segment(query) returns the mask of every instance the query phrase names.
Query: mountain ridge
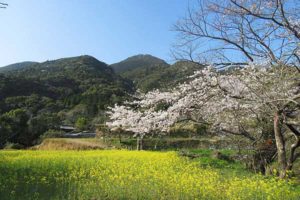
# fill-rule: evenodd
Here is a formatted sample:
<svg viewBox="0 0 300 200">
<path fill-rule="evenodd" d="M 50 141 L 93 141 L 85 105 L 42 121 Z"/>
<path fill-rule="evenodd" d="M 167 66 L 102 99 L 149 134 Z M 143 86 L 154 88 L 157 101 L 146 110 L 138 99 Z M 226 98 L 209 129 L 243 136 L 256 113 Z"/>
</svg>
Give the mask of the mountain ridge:
<svg viewBox="0 0 300 200">
<path fill-rule="evenodd" d="M 149 54 L 137 54 L 115 63 L 111 64 L 107 64 L 90 55 L 83 55 L 67 57 L 60 58 L 52 60 L 48 60 L 40 62 L 30 61 L 25 61 L 14 63 L 4 66 L 0 67 L 0 73 L 5 73 L 11 71 L 20 70 L 24 68 L 31 67 L 37 64 L 50 63 L 54 61 L 54 62 L 58 62 L 68 60 L 79 58 L 87 58 L 94 59 L 100 62 L 104 63 L 112 68 L 117 72 L 120 72 L 125 71 L 139 67 L 149 66 L 159 64 L 164 64 L 169 65 L 163 59 L 153 56 Z M 125 65 L 130 65 L 132 64 L 135 66 L 127 68 L 123 66 Z M 121 64 L 123 69 L 118 69 Z M 137 62 L 142 62 L 140 63 Z"/>
<path fill-rule="evenodd" d="M 38 62 L 30 61 L 22 61 L 24 62 L 20 62 L 11 64 L 1 67 L 0 68 L 0 73 L 3 72 L 17 70 L 28 67 L 29 66 L 31 66 L 35 64 L 38 64 Z"/>
<path fill-rule="evenodd" d="M 157 65 L 168 65 L 164 60 L 157 57 L 153 56 L 149 54 L 139 54 L 137 55 L 131 56 L 121 61 L 110 65 L 115 71 L 117 73 L 121 73 L 125 71 L 133 70 L 137 68 L 144 67 L 149 67 Z"/>
<path fill-rule="evenodd" d="M 6 67 L 6 69 L 2 71 L 0 70 L 3 74 L 22 75 L 33 78 L 42 77 L 48 74 L 52 74 L 52 78 L 57 78 L 57 76 L 53 76 L 52 70 L 63 70 L 56 67 L 64 65 L 63 63 L 68 63 L 67 67 L 63 69 L 64 78 L 67 79 L 69 73 L 72 73 L 75 69 L 82 72 L 78 78 L 82 78 L 86 73 L 90 74 L 85 78 L 91 78 L 91 74 L 106 77 L 116 78 L 116 76 L 120 76 L 125 80 L 133 82 L 136 89 L 140 89 L 145 92 L 155 89 L 160 89 L 174 86 L 178 83 L 183 81 L 196 70 L 197 70 L 203 66 L 187 61 L 179 61 L 171 65 L 159 58 L 148 54 L 136 54 L 138 55 L 131 56 L 119 62 L 110 65 L 98 60 L 92 56 L 84 55 L 73 57 L 62 58 L 54 60 L 50 60 L 39 63 L 30 63 L 22 67 L 10 69 Z M 90 68 L 84 68 L 87 64 Z M 101 75 L 99 75 L 99 71 L 101 71 Z M 16 63 L 19 65 L 23 63 Z M 114 70 L 115 74 L 112 75 Z"/>
</svg>

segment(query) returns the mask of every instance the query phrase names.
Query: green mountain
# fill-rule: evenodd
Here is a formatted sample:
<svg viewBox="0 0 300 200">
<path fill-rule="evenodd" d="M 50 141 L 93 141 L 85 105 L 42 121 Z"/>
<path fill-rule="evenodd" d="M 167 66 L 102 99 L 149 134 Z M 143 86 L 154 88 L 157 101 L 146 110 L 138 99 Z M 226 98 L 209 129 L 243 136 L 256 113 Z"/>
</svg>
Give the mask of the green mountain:
<svg viewBox="0 0 300 200">
<path fill-rule="evenodd" d="M 6 68 L 6 72 L 3 72 L 1 90 L 1 95 L 0 100 L 6 97 L 21 95 L 39 94 L 40 93 L 48 97 L 56 99 L 62 99 L 66 102 L 71 101 L 74 94 L 78 100 L 78 94 L 80 94 L 79 103 L 85 99 L 88 101 L 89 97 L 97 94 L 101 98 L 101 93 L 108 90 L 113 94 L 119 96 L 124 95 L 124 92 L 134 91 L 131 82 L 115 74 L 111 67 L 104 63 L 90 56 L 80 56 L 78 57 L 66 58 L 29 65 L 24 66 L 17 69 L 13 68 L 12 69 Z M 15 85 L 10 85 L 14 88 L 9 88 L 11 80 Z M 102 96 L 107 98 L 110 95 L 104 94 Z M 102 104 L 106 102 L 101 99 Z"/>
<path fill-rule="evenodd" d="M 38 64 L 38 62 L 24 61 L 26 62 L 22 62 L 9 65 L 5 66 L 0 68 L 0 73 L 5 73 L 5 72 L 18 70 L 20 69 L 29 67 L 33 65 Z"/>
<path fill-rule="evenodd" d="M 155 57 L 151 55 L 145 54 L 139 54 L 141 55 L 136 55 L 128 58 L 122 61 L 111 65 L 111 67 L 116 71 L 114 72 L 121 73 L 127 71 L 133 70 L 139 68 L 149 68 L 158 65 L 167 65 L 167 63 L 163 60 L 159 58 Z"/>
<path fill-rule="evenodd" d="M 131 81 L 125 79 L 114 73 L 114 70 L 106 64 L 90 56 L 78 56 L 80 57 L 66 58 L 40 63 L 33 63 L 23 66 L 21 64 L 8 66 L 0 75 L 0 147 L 4 143 L 8 141 L 20 143 L 24 145 L 29 145 L 42 134 L 49 129 L 54 129 L 63 124 L 75 124 L 80 122 L 81 126 L 89 127 L 96 123 L 100 123 L 105 119 L 104 112 L 106 107 L 123 101 L 128 98 L 128 94 L 133 92 L 134 88 Z"/>
<path fill-rule="evenodd" d="M 29 146 L 35 143 L 41 135 L 45 133 L 53 133 L 53 131 L 58 129 L 60 125 L 75 125 L 78 130 L 94 129 L 95 124 L 102 124 L 106 119 L 105 111 L 107 107 L 124 101 L 129 99 L 131 94 L 137 89 L 146 92 L 155 89 L 162 89 L 171 88 L 180 82 L 186 81 L 188 76 L 193 74 L 195 70 L 201 69 L 203 66 L 188 62 L 178 62 L 172 65 L 167 64 L 165 61 L 150 55 L 137 55 L 110 66 L 90 56 L 83 56 L 59 59 L 40 63 L 34 62 L 26 62 L 10 65 L 0 69 L 0 149 L 7 142 L 11 142 Z"/>
<path fill-rule="evenodd" d="M 160 64 L 150 64 L 129 70 L 123 71 L 119 73 L 124 78 L 132 80 L 136 88 L 140 89 L 143 93 L 155 89 L 164 89 L 171 88 L 178 84 L 187 80 L 187 77 L 193 74 L 197 70 L 198 70 L 204 67 L 201 65 L 190 62 L 181 61 L 171 65 L 166 63 Z M 122 69 L 122 64 L 118 66 Z"/>
</svg>

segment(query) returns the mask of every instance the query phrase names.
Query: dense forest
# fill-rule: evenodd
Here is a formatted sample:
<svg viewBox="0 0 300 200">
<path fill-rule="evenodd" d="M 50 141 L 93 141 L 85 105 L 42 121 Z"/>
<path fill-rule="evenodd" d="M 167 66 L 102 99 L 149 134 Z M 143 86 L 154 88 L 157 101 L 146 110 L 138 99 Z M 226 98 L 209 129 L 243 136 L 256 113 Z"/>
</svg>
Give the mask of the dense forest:
<svg viewBox="0 0 300 200">
<path fill-rule="evenodd" d="M 9 142 L 19 144 L 23 146 L 29 146 L 35 144 L 42 134 L 55 130 L 59 130 L 60 125 L 69 125 L 74 126 L 79 130 L 94 130 L 96 124 L 102 124 L 106 119 L 105 112 L 107 107 L 117 104 L 129 99 L 134 92 L 138 90 L 145 92 L 155 89 L 160 89 L 169 88 L 175 86 L 178 82 L 182 82 L 197 69 L 202 68 L 202 66 L 191 63 L 183 62 L 178 62 L 171 65 L 160 59 L 149 55 L 137 55 L 110 66 L 90 56 L 82 56 L 70 58 L 66 58 L 50 61 L 40 63 L 36 62 L 25 62 L 13 64 L 5 67 L 0 67 L 0 146 L 3 146 Z"/>
</svg>

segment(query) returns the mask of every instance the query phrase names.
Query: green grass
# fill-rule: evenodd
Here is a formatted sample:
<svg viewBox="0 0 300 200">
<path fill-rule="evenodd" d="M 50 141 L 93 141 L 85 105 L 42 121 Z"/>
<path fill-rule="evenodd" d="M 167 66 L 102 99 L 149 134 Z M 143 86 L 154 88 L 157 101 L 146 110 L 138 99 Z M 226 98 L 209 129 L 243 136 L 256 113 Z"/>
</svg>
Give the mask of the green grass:
<svg viewBox="0 0 300 200">
<path fill-rule="evenodd" d="M 216 150 L 206 149 L 191 149 L 189 150 L 185 150 L 184 153 L 193 155 L 195 157 L 192 161 L 199 163 L 199 166 L 206 168 L 212 168 L 219 171 L 219 172 L 225 176 L 235 176 L 239 177 L 244 176 L 250 176 L 254 174 L 246 168 L 245 166 L 242 162 L 231 158 L 231 157 L 236 155 L 238 151 L 234 150 L 226 149 L 217 150 L 217 151 L 221 153 L 222 156 L 224 156 L 224 159 L 215 158 L 214 153 Z"/>
<path fill-rule="evenodd" d="M 212 146 L 215 148 L 226 148 L 231 146 L 230 141 L 228 140 L 218 138 L 204 137 L 204 136 L 200 138 L 184 138 L 174 137 L 152 138 L 145 138 L 143 141 L 143 146 L 145 150 L 177 150 L 189 148 L 193 148 L 197 149 L 202 148 L 202 149 L 211 147 Z M 123 148 L 134 149 L 136 148 L 136 139 L 132 138 L 123 138 L 121 142 L 121 144 Z M 110 141 L 114 141 L 118 143 L 120 141 L 117 139 L 118 140 L 111 138 L 107 140 Z"/>
</svg>

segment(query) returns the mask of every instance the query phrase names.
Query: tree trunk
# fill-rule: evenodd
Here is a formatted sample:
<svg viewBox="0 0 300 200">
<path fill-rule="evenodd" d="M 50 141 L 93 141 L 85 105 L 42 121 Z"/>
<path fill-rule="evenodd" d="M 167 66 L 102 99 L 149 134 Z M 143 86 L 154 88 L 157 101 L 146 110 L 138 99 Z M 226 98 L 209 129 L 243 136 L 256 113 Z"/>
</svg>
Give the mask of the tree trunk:
<svg viewBox="0 0 300 200">
<path fill-rule="evenodd" d="M 275 136 L 276 144 L 278 155 L 278 162 L 279 166 L 280 178 L 284 178 L 286 174 L 287 165 L 286 154 L 285 143 L 283 135 L 280 128 L 280 112 L 276 112 L 274 118 L 274 132 Z"/>
<path fill-rule="evenodd" d="M 143 138 L 141 138 L 140 141 L 140 150 L 143 150 Z"/>
<path fill-rule="evenodd" d="M 297 155 L 295 155 L 295 152 L 296 148 L 300 146 L 300 140 L 297 136 L 296 138 L 296 142 L 295 143 L 291 145 L 291 149 L 290 156 L 288 160 L 287 166 L 286 170 L 292 170 L 293 164 L 296 159 Z"/>
<path fill-rule="evenodd" d="M 296 159 L 298 155 L 294 153 L 299 146 L 300 148 L 300 132 L 295 128 L 291 125 L 287 124 L 286 124 L 288 128 L 292 131 L 292 135 L 293 134 L 295 138 L 295 142 L 291 145 L 290 156 L 287 163 L 287 170 L 292 170 L 293 164 Z"/>
<path fill-rule="evenodd" d="M 137 150 L 142 150 L 143 148 L 143 137 L 137 137 Z"/>
<path fill-rule="evenodd" d="M 138 136 L 137 138 L 137 143 L 136 150 L 140 150 L 140 141 Z"/>
</svg>

